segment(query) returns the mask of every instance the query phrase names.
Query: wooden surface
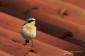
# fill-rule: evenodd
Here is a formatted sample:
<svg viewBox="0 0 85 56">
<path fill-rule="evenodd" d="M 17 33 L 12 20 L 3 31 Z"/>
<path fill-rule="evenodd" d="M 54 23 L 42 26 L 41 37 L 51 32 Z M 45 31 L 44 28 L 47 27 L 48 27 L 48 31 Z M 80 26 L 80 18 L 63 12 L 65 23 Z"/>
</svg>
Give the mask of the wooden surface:
<svg viewBox="0 0 85 56">
<path fill-rule="evenodd" d="M 0 56 L 25 56 L 23 55 L 30 56 L 85 56 L 85 22 L 85 17 L 84 0 L 80 1 L 81 0 L 11 0 L 0 0 Z M 34 42 L 34 48 L 31 48 L 32 43 L 32 41 L 31 40 L 27 46 L 24 46 L 25 40 L 21 34 L 21 28 L 25 22 L 25 20 L 29 18 L 29 17 L 33 17 L 37 19 L 37 24 L 36 22 L 37 30 L 37 35 L 35 39 L 33 40 Z M 35 50 L 38 52 L 36 53 L 30 52 L 31 49 Z"/>
</svg>

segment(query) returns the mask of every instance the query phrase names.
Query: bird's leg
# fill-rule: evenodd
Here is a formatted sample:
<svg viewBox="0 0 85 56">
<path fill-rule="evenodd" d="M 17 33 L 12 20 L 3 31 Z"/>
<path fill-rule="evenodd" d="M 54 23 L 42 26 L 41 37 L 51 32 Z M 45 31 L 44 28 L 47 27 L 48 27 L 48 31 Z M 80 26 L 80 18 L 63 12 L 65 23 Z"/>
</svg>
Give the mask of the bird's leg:
<svg viewBox="0 0 85 56">
<path fill-rule="evenodd" d="M 32 52 L 36 53 L 38 52 L 32 49 L 29 51 Z M 34 45 L 33 41 L 32 39 L 32 44 L 31 46 L 33 49 Z"/>
<path fill-rule="evenodd" d="M 29 40 L 25 40 L 25 44 L 23 45 L 27 45 L 29 42 Z"/>
<path fill-rule="evenodd" d="M 32 39 L 32 44 L 31 46 L 33 49 L 34 45 L 33 41 Z"/>
</svg>

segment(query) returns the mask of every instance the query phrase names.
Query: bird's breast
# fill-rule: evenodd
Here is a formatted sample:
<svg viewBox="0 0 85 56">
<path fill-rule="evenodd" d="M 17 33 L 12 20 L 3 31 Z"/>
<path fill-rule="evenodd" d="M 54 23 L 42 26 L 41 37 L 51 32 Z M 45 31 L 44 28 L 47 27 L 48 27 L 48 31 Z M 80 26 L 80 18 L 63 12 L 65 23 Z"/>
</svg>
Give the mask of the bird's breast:
<svg viewBox="0 0 85 56">
<path fill-rule="evenodd" d="M 36 27 L 31 27 L 33 28 L 29 27 L 27 28 L 23 27 L 22 32 L 22 33 L 26 39 L 32 39 L 36 37 Z"/>
</svg>

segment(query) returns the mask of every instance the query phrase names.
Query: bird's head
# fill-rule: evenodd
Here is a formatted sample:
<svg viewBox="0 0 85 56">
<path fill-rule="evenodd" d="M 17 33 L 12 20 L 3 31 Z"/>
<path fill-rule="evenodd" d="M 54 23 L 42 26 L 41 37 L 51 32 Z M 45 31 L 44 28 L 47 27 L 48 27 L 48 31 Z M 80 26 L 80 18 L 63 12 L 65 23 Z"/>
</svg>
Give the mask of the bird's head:
<svg viewBox="0 0 85 56">
<path fill-rule="evenodd" d="M 36 19 L 34 18 L 30 18 L 26 20 L 26 24 L 35 24 L 36 23 Z"/>
<path fill-rule="evenodd" d="M 28 19 L 27 19 L 26 23 L 36 22 L 35 21 L 37 20 L 34 18 L 30 18 Z"/>
</svg>

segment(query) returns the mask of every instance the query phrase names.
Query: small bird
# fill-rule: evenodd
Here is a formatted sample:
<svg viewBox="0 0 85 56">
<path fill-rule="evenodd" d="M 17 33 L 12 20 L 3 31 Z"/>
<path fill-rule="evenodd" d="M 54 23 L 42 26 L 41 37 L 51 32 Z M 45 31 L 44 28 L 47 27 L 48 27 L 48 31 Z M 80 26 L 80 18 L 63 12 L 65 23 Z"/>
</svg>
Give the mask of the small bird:
<svg viewBox="0 0 85 56">
<path fill-rule="evenodd" d="M 21 30 L 21 33 L 25 40 L 25 44 L 23 45 L 27 45 L 31 39 L 32 41 L 32 48 L 33 46 L 33 40 L 36 36 L 36 25 L 35 27 L 36 19 L 34 18 L 31 18 L 27 19 L 27 20 L 23 26 Z"/>
</svg>

